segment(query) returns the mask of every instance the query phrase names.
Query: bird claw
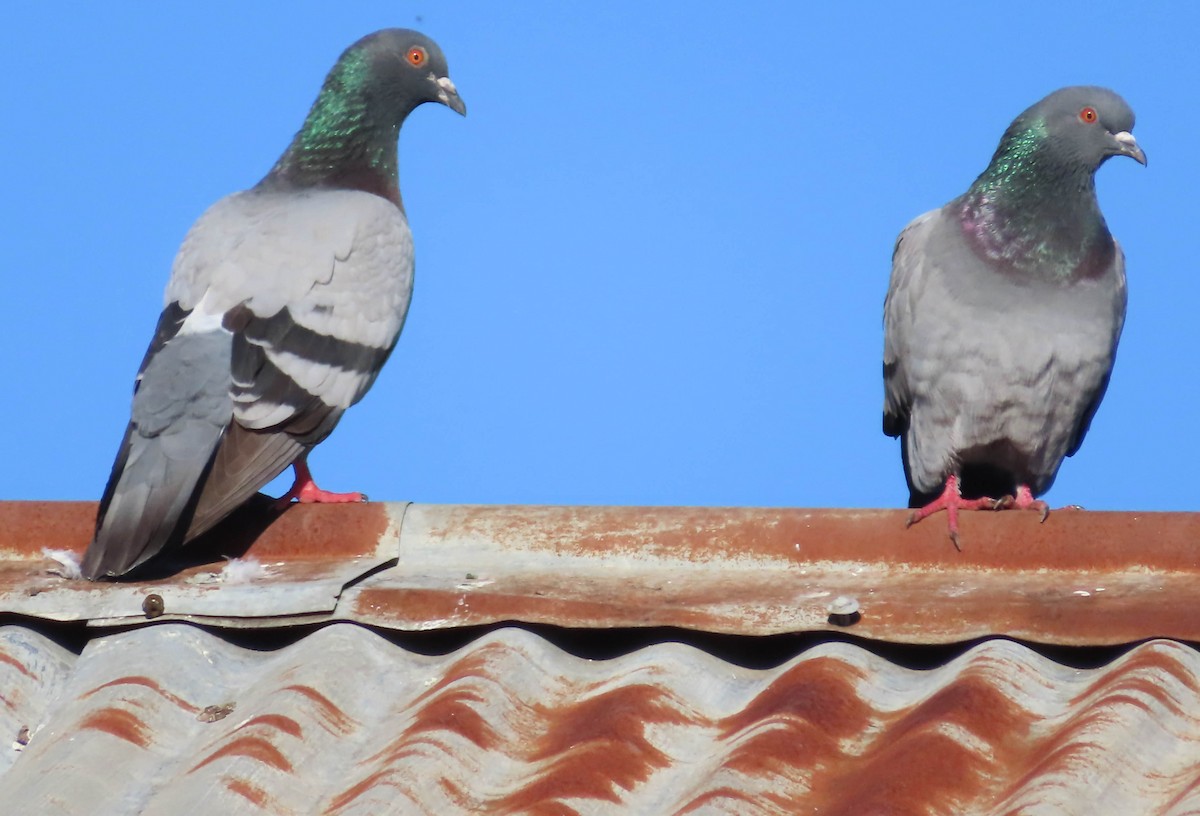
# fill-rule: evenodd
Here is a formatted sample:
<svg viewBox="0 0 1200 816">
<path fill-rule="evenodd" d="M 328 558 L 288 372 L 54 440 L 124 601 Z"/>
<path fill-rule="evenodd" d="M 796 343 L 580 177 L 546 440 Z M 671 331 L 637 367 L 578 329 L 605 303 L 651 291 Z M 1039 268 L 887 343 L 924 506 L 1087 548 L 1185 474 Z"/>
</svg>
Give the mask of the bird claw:
<svg viewBox="0 0 1200 816">
<path fill-rule="evenodd" d="M 1030 490 L 1026 485 L 1019 485 L 1015 495 L 1005 495 L 992 501 L 992 509 L 998 511 L 1010 509 L 1035 510 L 1040 513 L 1039 523 L 1044 523 L 1050 512 L 1048 504 L 1042 500 L 1034 499 Z"/>
<path fill-rule="evenodd" d="M 300 459 L 293 463 L 295 470 L 295 480 L 293 486 L 275 502 L 275 509 L 281 511 L 291 504 L 293 499 L 300 503 L 364 503 L 368 501 L 368 497 L 365 493 L 355 492 L 337 493 L 324 490 L 318 487 L 313 479 L 304 459 Z"/>
<path fill-rule="evenodd" d="M 959 510 L 987 510 L 998 511 L 1010 509 L 1031 509 L 1040 512 L 1039 523 L 1044 523 L 1050 513 L 1050 509 L 1046 502 L 1034 498 L 1028 485 L 1018 485 L 1015 495 L 1007 495 L 996 498 L 963 499 L 960 492 L 957 477 L 952 476 L 947 479 L 945 487 L 941 495 L 930 503 L 911 512 L 906 521 L 906 529 L 928 516 L 941 510 L 946 510 L 948 516 L 949 536 L 956 549 L 962 551 L 957 524 Z"/>
<path fill-rule="evenodd" d="M 947 479 L 943 492 L 932 502 L 911 512 L 906 522 L 906 528 L 939 511 L 945 510 L 947 514 L 949 536 L 956 550 L 962 552 L 958 528 L 958 510 L 994 509 L 994 500 L 989 498 L 973 499 L 963 499 L 959 491 L 957 476 L 951 475 Z"/>
</svg>

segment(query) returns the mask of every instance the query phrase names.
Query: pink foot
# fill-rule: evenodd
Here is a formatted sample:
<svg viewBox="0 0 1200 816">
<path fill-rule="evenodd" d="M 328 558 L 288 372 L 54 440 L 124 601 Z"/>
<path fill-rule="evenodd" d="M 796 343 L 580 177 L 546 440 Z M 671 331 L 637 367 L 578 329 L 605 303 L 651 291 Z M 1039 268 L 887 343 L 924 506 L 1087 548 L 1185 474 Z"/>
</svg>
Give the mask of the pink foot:
<svg viewBox="0 0 1200 816">
<path fill-rule="evenodd" d="M 1020 509 L 1024 510 L 1031 509 L 1041 513 L 1039 523 L 1044 522 L 1049 514 L 1050 510 L 1046 502 L 1034 498 L 1029 487 L 1025 485 L 1019 485 L 1016 492 L 1016 496 L 1005 496 L 996 503 L 996 510 L 1011 509 Z"/>
<path fill-rule="evenodd" d="M 327 491 L 319 488 L 313 480 L 306 462 L 306 458 L 302 458 L 293 463 L 295 474 L 294 483 L 290 490 L 274 502 L 276 509 L 282 510 L 295 499 L 301 503 L 340 503 L 363 502 L 368 500 L 366 495 L 358 492 L 338 493 Z"/>
<path fill-rule="evenodd" d="M 910 527 L 925 518 L 941 510 L 947 511 L 949 536 L 956 549 L 961 551 L 958 528 L 958 510 L 963 509 L 968 510 L 997 509 L 999 504 L 996 500 L 986 497 L 968 500 L 962 499 L 956 475 L 949 475 L 944 490 L 938 498 L 926 505 L 913 511 L 906 522 L 906 527 Z"/>
</svg>

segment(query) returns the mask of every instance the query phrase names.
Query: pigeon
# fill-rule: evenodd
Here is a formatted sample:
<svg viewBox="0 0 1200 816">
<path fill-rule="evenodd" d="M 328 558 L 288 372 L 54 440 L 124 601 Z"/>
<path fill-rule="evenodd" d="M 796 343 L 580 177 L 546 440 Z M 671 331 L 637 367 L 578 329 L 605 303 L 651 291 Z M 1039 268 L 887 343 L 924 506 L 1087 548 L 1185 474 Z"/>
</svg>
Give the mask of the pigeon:
<svg viewBox="0 0 1200 816">
<path fill-rule="evenodd" d="M 902 462 L 910 494 L 908 525 L 945 508 L 952 542 L 959 548 L 959 509 L 1035 509 L 1044 521 L 1049 507 L 1037 497 L 1050 488 L 1064 459 L 1079 448 L 1107 388 L 1127 308 L 1124 254 L 1108 230 L 1097 200 L 1093 174 L 1111 156 L 1128 156 L 1145 166 L 1147 158 L 1131 133 L 1135 117 L 1127 102 L 1110 90 L 1098 87 L 1067 87 L 1050 94 L 1017 117 L 1005 132 L 989 165 L 963 195 L 909 223 L 897 239 L 884 311 L 884 434 L 901 439 Z"/>
<path fill-rule="evenodd" d="M 413 286 L 413 247 L 398 182 L 398 133 L 408 114 L 424 102 L 438 102 L 465 116 L 466 111 L 437 43 L 416 31 L 385 28 L 352 44 L 332 67 L 302 127 L 269 173 L 254 188 L 220 199 L 190 228 L 175 259 L 158 325 L 136 377 L 131 417 L 99 507 L 94 537 L 81 563 L 85 579 L 122 576 L 164 550 L 173 550 L 211 528 L 292 464 L 296 482 L 279 503 L 363 501 L 361 493 L 331 493 L 316 487 L 306 462 L 307 453 L 329 435 L 345 411 L 365 395 L 392 351 L 405 320 Z"/>
</svg>

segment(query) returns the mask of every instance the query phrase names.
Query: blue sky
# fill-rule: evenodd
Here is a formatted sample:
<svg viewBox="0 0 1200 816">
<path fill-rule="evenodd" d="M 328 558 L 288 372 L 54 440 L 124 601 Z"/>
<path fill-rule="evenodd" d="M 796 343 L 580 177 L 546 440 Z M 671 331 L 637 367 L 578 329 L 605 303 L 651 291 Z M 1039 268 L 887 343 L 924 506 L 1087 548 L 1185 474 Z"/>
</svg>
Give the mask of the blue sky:
<svg viewBox="0 0 1200 816">
<path fill-rule="evenodd" d="M 434 502 L 902 507 L 906 498 L 897 442 L 881 435 L 881 313 L 894 237 L 911 218 L 958 195 L 985 166 L 1005 126 L 1026 106 L 1064 84 L 1106 84 L 1131 102 L 1150 165 L 1114 159 L 1097 176 L 1102 208 L 1128 259 L 1130 310 L 1110 389 L 1080 453 L 1066 462 L 1047 500 L 1099 509 L 1194 509 L 1200 289 L 1191 238 L 1196 216 L 1200 5 L 1179 3 L 951 3 L 941 4 L 441 2 L 432 3 L 274 4 L 22 4 L 3 13 L 5 223 L 0 238 L 5 263 L 1 499 L 95 499 L 102 490 L 128 415 L 132 379 L 154 327 L 173 255 L 191 222 L 218 197 L 255 184 L 289 142 L 338 53 L 361 35 L 388 26 L 417 27 L 440 42 L 470 113 L 466 119 L 429 104 L 410 117 L 401 138 L 401 185 L 417 248 L 417 288 L 404 336 L 375 387 L 310 459 L 317 479 L 328 490 L 363 490 L 376 499 Z"/>
</svg>

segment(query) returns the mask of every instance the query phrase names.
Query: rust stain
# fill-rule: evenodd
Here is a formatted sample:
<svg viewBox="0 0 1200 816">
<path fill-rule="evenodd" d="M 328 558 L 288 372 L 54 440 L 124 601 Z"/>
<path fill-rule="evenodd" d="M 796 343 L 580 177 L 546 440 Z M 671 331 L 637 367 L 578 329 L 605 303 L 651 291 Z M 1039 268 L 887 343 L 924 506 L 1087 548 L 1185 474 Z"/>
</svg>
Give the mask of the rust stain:
<svg viewBox="0 0 1200 816">
<path fill-rule="evenodd" d="M 749 555 L 799 563 L 823 560 L 853 559 L 928 565 L 944 564 L 1003 569 L 1018 564 L 1036 568 L 1106 569 L 1131 563 L 1131 542 L 1136 542 L 1136 562 L 1150 566 L 1198 568 L 1193 542 L 1200 538 L 1200 513 L 1055 513 L 1044 525 L 1026 513 L 971 513 L 963 515 L 963 553 L 956 552 L 946 538 L 944 525 L 904 527 L 908 510 L 869 510 L 812 508 L 525 506 L 464 505 L 437 507 L 414 505 L 413 510 L 435 517 L 429 538 L 451 541 L 478 538 L 579 555 L 637 554 L 646 550 L 682 558 L 726 559 Z"/>
<path fill-rule="evenodd" d="M 428 698 L 435 696 L 444 689 L 467 678 L 489 678 L 488 665 L 493 656 L 502 656 L 506 651 L 501 643 L 490 643 L 479 647 L 463 657 L 458 659 L 445 670 L 438 681 L 415 698 L 412 705 L 419 705 Z"/>
<path fill-rule="evenodd" d="M 1004 676 L 1014 670 L 1010 664 L 984 672 L 980 666 L 972 665 L 965 668 L 954 681 L 923 703 L 914 711 L 889 727 L 898 739 L 929 724 L 954 723 L 972 732 L 991 746 L 994 758 L 1003 762 L 1008 754 L 1017 752 L 1029 737 L 1029 713 L 1006 695 L 998 685 Z M 996 753 L 1002 748 L 1006 749 L 1005 754 Z"/>
<path fill-rule="evenodd" d="M 888 742 L 867 761 L 846 767 L 836 780 L 821 779 L 820 789 L 805 799 L 830 816 L 858 816 L 865 813 L 887 813 L 899 816 L 923 816 L 932 812 L 954 812 L 954 805 L 963 799 L 974 802 L 983 791 L 983 774 L 990 766 L 987 760 L 950 736 L 930 729 L 910 735 L 900 742 Z"/>
<path fill-rule="evenodd" d="M 522 809 L 521 813 L 530 816 L 582 816 L 581 812 L 561 802 L 554 801 L 536 803 L 526 809 Z"/>
<path fill-rule="evenodd" d="M 503 813 L 560 813 L 566 806 L 560 800 L 568 798 L 582 798 L 621 803 L 616 787 L 628 791 L 647 779 L 654 770 L 670 766 L 671 759 L 645 737 L 646 724 L 687 724 L 692 720 L 663 689 L 645 683 L 616 688 L 559 708 L 539 704 L 534 707 L 544 721 L 544 730 L 537 737 L 529 759 L 536 762 L 553 760 L 536 778 L 496 803 Z"/>
<path fill-rule="evenodd" d="M 648 756 L 656 767 L 667 761 L 666 755 L 651 746 L 644 736 L 645 724 L 688 725 L 694 720 L 683 711 L 679 702 L 658 686 L 639 683 L 612 689 L 561 708 L 553 708 L 540 704 L 534 707 L 547 721 L 548 729 L 538 737 L 531 759 L 540 760 L 559 755 L 582 744 L 610 742 L 638 746 L 638 751 Z M 621 782 L 617 783 L 627 789 L 631 786 Z"/>
<path fill-rule="evenodd" d="M 297 721 L 290 717 L 276 714 L 265 714 L 251 718 L 234 729 L 234 733 L 241 730 L 261 726 L 282 732 L 297 738 L 302 738 L 302 727 Z"/>
<path fill-rule="evenodd" d="M 94 502 L 8 501 L 0 503 L 0 553 L 14 553 L 28 559 L 42 561 L 41 548 L 66 549 L 81 554 L 90 542 L 94 529 L 97 506 Z"/>
<path fill-rule="evenodd" d="M 1096 682 L 1071 700 L 1072 706 L 1078 706 L 1089 700 L 1111 693 L 1116 689 L 1134 686 L 1147 695 L 1157 699 L 1175 714 L 1181 713 L 1178 704 L 1166 696 L 1165 688 L 1156 680 L 1152 682 L 1150 678 L 1158 674 L 1165 674 L 1194 694 L 1200 694 L 1197 678 L 1179 660 L 1175 653 L 1180 647 L 1163 644 L 1152 644 L 1128 654 L 1120 663 L 1101 675 Z"/>
<path fill-rule="evenodd" d="M 81 696 L 85 698 L 90 697 L 104 689 L 130 685 L 147 688 L 182 709 L 194 714 L 200 711 L 200 708 L 192 704 L 180 697 L 163 689 L 154 679 L 141 675 L 124 677 L 109 681 L 86 692 Z"/>
<path fill-rule="evenodd" d="M 0 650 L 0 664 L 9 665 L 15 668 L 18 672 L 36 682 L 40 681 L 40 678 L 15 658 Z"/>
<path fill-rule="evenodd" d="M 281 771 L 291 773 L 294 769 L 289 760 L 268 740 L 255 736 L 243 736 L 235 739 L 213 752 L 189 769 L 188 773 L 193 773 L 219 759 L 229 757 L 247 757 Z"/>
<path fill-rule="evenodd" d="M 375 554 L 379 540 L 389 525 L 386 507 L 383 503 L 363 503 L 351 505 L 293 505 L 270 524 L 255 542 L 251 551 L 256 557 L 267 559 L 316 559 L 325 560 Z M 0 553 L 12 553 L 29 560 L 42 561 L 41 548 L 70 550 L 81 555 L 90 542 L 94 529 L 97 507 L 96 502 L 0 501 Z"/>
<path fill-rule="evenodd" d="M 390 769 L 384 769 L 373 773 L 350 788 L 334 797 L 329 805 L 322 813 L 333 814 L 346 808 L 375 787 L 387 787 L 414 804 L 419 804 L 410 787 L 402 783 L 408 781 L 412 778 L 403 772 Z M 393 796 L 388 812 L 399 812 Z M 449 784 L 445 779 L 438 779 L 439 784 L 444 788 Z M 422 784 L 427 780 L 421 780 Z"/>
<path fill-rule="evenodd" d="M 250 802 L 260 809 L 265 810 L 269 809 L 270 798 L 266 791 L 244 779 L 231 779 L 227 778 L 222 780 L 228 790 Z"/>
<path fill-rule="evenodd" d="M 686 816 L 703 809 L 707 809 L 709 805 L 723 801 L 739 804 L 736 811 L 725 808 L 720 812 L 750 812 L 747 808 L 761 811 L 761 802 L 745 792 L 727 786 L 723 786 L 705 792 L 690 801 L 676 812 L 675 816 Z"/>
<path fill-rule="evenodd" d="M 294 684 L 285 687 L 281 690 L 297 693 L 314 703 L 317 707 L 320 718 L 327 730 L 332 733 L 347 734 L 354 730 L 359 723 L 346 714 L 327 697 L 310 686 L 301 684 Z"/>
<path fill-rule="evenodd" d="M 367 763 L 384 763 L 390 766 L 419 754 L 415 747 L 417 743 L 428 741 L 433 734 L 446 733 L 459 735 L 483 750 L 493 750 L 499 746 L 499 737 L 496 731 L 473 706 L 486 704 L 487 700 L 474 675 L 481 674 L 488 658 L 484 652 L 492 651 L 491 647 L 485 647 L 478 652 L 458 661 L 445 672 L 438 684 L 419 695 L 410 706 L 415 709 L 413 722 L 395 739 L 380 751 L 367 759 Z M 379 784 L 401 789 L 394 777 L 398 772 L 385 768 L 371 774 L 336 797 L 330 805 L 329 812 L 338 811 Z"/>
<path fill-rule="evenodd" d="M 1159 809 L 1159 813 L 1170 814 L 1176 813 L 1176 806 L 1190 797 L 1196 791 L 1200 788 L 1200 776 L 1194 776 L 1189 783 L 1182 787 L 1177 794 L 1172 797 L 1164 806 Z M 1190 812 L 1194 814 L 1197 812 L 1195 808 Z"/>
<path fill-rule="evenodd" d="M 130 712 L 119 708 L 109 706 L 90 711 L 79 724 L 79 730 L 92 730 L 104 732 L 144 749 L 150 745 L 149 735 L 150 729 L 143 720 Z"/>
<path fill-rule="evenodd" d="M 1028 758 L 1030 715 L 994 685 L 994 681 L 972 666 L 924 702 L 880 722 L 878 731 L 887 738 L 875 740 L 862 756 L 844 757 L 831 773 L 819 777 L 809 800 L 831 816 L 854 816 L 861 813 L 884 812 L 915 816 L 932 812 L 955 812 L 962 801 L 985 801 L 994 795 L 996 768 L 1020 768 Z M 988 747 L 982 754 L 969 742 L 960 741 L 946 731 L 946 725 L 955 725 Z"/>
<path fill-rule="evenodd" d="M 470 792 L 449 779 L 442 777 L 437 780 L 439 786 L 451 800 L 466 812 L 471 813 L 477 812 L 481 809 L 480 799 L 470 794 Z"/>
<path fill-rule="evenodd" d="M 1057 773 L 1067 773 L 1096 749 L 1096 733 L 1110 727 L 1121 708 L 1131 708 L 1157 720 L 1163 716 L 1147 703 L 1153 701 L 1166 708 L 1172 718 L 1195 719 L 1187 703 L 1193 703 L 1200 694 L 1195 675 L 1180 662 L 1177 651 L 1183 647 L 1164 644 L 1151 644 L 1130 652 L 1121 663 L 1098 675 L 1094 683 L 1070 700 L 1070 707 L 1075 712 L 1040 744 L 1026 772 L 1014 776 L 1008 792 L 1021 790 L 1039 778 Z M 1178 701 L 1169 692 L 1160 675 L 1164 673 L 1182 685 L 1190 696 Z"/>
<path fill-rule="evenodd" d="M 753 775 L 801 766 L 808 767 L 838 754 L 838 741 L 866 728 L 871 713 L 869 707 L 858 695 L 856 684 L 864 679 L 860 673 L 843 661 L 832 658 L 813 658 L 799 663 L 782 674 L 740 711 L 719 721 L 720 739 L 738 742 L 727 761 L 731 767 Z"/>
<path fill-rule="evenodd" d="M 263 560 L 317 559 L 326 560 L 372 555 L 376 552 L 380 540 L 390 524 L 385 504 L 368 502 L 355 504 L 293 504 L 258 537 L 249 553 Z"/>
<path fill-rule="evenodd" d="M 1010 781 L 1005 792 L 1005 798 L 1010 797 L 1041 779 L 1055 776 L 1083 764 L 1096 746 L 1080 740 L 1078 731 L 1072 728 L 1068 731 L 1056 733 L 1046 742 L 1036 746 L 1036 750 L 1028 757 L 1026 770 L 1022 773 L 1012 773 L 1009 777 Z"/>
<path fill-rule="evenodd" d="M 397 787 L 390 779 L 394 772 L 389 769 L 382 769 L 371 774 L 343 792 L 334 797 L 325 812 L 334 813 L 343 809 L 348 805 L 356 800 L 368 791 L 380 785 L 385 785 L 391 787 Z"/>
<path fill-rule="evenodd" d="M 498 740 L 497 734 L 484 717 L 471 704 L 483 704 L 487 700 L 479 689 L 468 686 L 461 688 L 450 688 L 424 703 L 416 713 L 415 719 L 396 743 L 397 747 L 410 741 L 413 735 L 431 732 L 444 731 L 460 735 L 475 745 L 486 750 L 496 747 Z"/>
<path fill-rule="evenodd" d="M 634 626 L 670 625 L 706 629 L 713 617 L 703 611 L 654 604 L 652 598 L 631 597 L 628 593 L 616 594 L 609 600 L 577 600 L 548 594 L 475 591 L 468 593 L 456 590 L 396 589 L 381 587 L 360 590 L 354 604 L 368 620 L 398 622 L 449 621 L 454 627 L 508 620 L 549 623 L 565 626 L 611 626 L 615 616 L 621 616 L 617 625 Z"/>
</svg>

